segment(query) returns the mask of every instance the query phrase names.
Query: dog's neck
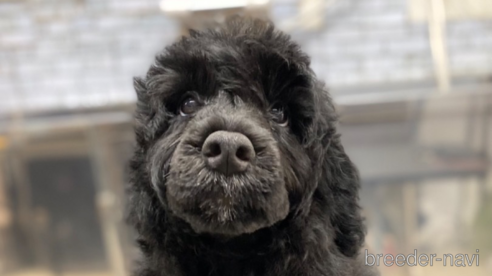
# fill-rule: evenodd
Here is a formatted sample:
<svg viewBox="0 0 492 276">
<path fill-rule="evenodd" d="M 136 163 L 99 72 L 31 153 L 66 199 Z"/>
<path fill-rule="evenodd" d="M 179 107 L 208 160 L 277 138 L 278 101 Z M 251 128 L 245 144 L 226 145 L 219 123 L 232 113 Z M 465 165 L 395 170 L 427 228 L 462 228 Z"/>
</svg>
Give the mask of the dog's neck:
<svg viewBox="0 0 492 276">
<path fill-rule="evenodd" d="M 177 247 L 184 252 L 188 251 L 199 252 L 203 255 L 242 260 L 257 256 L 269 254 L 272 248 L 276 248 L 278 242 L 288 235 L 287 231 L 292 229 L 286 227 L 289 222 L 286 220 L 269 227 L 261 229 L 252 233 L 247 233 L 236 236 L 229 236 L 207 233 L 197 234 L 187 225 L 182 221 L 178 224 L 182 227 L 176 227 L 170 228 L 171 231 L 167 232 L 167 236 L 168 240 L 172 241 L 172 245 L 166 245 L 166 247 L 172 246 Z M 173 225 L 177 225 L 178 221 L 172 221 Z"/>
<path fill-rule="evenodd" d="M 251 234 L 246 234 L 231 238 L 209 234 L 201 235 L 194 233 L 188 225 L 172 221 L 172 227 L 160 235 L 156 234 L 159 238 L 150 243 L 150 248 L 143 262 L 143 270 L 138 271 L 137 276 L 266 276 L 308 276 L 312 275 L 335 276 L 353 276 L 372 275 L 355 256 L 347 257 L 341 253 L 334 241 L 335 234 L 326 217 L 309 216 L 305 217 L 289 218 L 273 226 L 259 230 Z"/>
<path fill-rule="evenodd" d="M 231 238 L 222 236 L 189 234 L 183 235 L 183 232 L 177 233 L 168 233 L 167 242 L 164 249 L 167 260 L 163 262 L 155 262 L 161 267 L 156 267 L 158 273 L 144 276 L 162 276 L 175 275 L 184 276 L 213 275 L 218 276 L 287 275 L 302 275 L 303 267 L 307 265 L 321 265 L 319 264 L 310 264 L 313 256 L 329 256 L 328 252 L 332 251 L 331 256 L 319 269 L 325 273 L 320 275 L 335 275 L 327 272 L 334 266 L 330 262 L 348 261 L 345 256 L 335 253 L 333 246 L 335 246 L 329 237 L 331 231 L 325 230 L 313 233 L 311 228 L 303 227 L 300 223 L 290 220 L 286 220 L 276 225 L 259 230 L 251 234 L 246 234 Z"/>
<path fill-rule="evenodd" d="M 271 271 L 273 266 L 280 266 L 279 262 L 283 262 L 288 258 L 294 255 L 300 255 L 302 249 L 299 244 L 291 244 L 288 237 L 294 233 L 287 233 L 287 229 L 293 230 L 280 224 L 263 229 L 257 231 L 251 234 L 245 234 L 235 237 L 231 237 L 217 236 L 208 234 L 198 235 L 175 235 L 172 243 L 175 247 L 170 249 L 168 252 L 180 265 L 180 269 L 183 276 L 200 275 L 268 275 L 266 271 Z M 274 259 L 270 256 L 284 256 L 282 255 L 290 256 L 285 258 Z"/>
</svg>

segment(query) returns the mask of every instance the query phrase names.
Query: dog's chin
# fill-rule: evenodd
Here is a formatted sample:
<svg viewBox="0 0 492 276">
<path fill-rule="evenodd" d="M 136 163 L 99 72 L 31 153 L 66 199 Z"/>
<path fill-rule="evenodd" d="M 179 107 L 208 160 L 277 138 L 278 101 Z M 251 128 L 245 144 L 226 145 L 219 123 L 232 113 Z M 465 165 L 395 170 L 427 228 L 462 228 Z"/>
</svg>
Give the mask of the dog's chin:
<svg viewBox="0 0 492 276">
<path fill-rule="evenodd" d="M 227 238 L 236 237 L 245 234 L 250 234 L 262 229 L 269 227 L 285 218 L 288 212 L 282 211 L 279 215 L 277 219 L 270 221 L 262 221 L 260 220 L 256 221 L 252 220 L 244 221 L 239 218 L 235 219 L 225 222 L 214 221 L 207 221 L 202 218 L 194 216 L 193 215 L 189 216 L 185 215 L 181 217 L 184 220 L 189 224 L 195 233 L 200 234 L 208 234 L 214 236 L 223 237 Z M 221 216 L 218 213 L 217 216 Z"/>
<path fill-rule="evenodd" d="M 263 228 L 269 227 L 287 217 L 290 207 L 287 192 L 283 180 L 266 185 L 262 183 L 263 189 L 255 189 L 255 183 L 245 183 L 239 188 L 230 183 L 210 183 L 198 185 L 192 188 L 188 185 L 182 185 L 175 183 L 167 185 L 167 202 L 170 209 L 173 214 L 188 223 L 196 234 L 207 234 L 232 237 L 252 233 Z"/>
</svg>

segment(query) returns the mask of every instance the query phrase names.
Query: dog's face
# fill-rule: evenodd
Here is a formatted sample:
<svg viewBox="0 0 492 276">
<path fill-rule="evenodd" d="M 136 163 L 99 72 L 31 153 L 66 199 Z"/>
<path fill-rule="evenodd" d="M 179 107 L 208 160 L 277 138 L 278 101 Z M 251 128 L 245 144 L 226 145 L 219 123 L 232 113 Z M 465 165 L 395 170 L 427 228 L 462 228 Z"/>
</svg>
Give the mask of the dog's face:
<svg viewBox="0 0 492 276">
<path fill-rule="evenodd" d="M 171 157 L 166 184 L 166 199 L 172 212 L 186 220 L 196 231 L 231 235 L 254 231 L 262 227 L 268 226 L 286 217 L 289 209 L 288 194 L 285 181 L 285 168 L 287 164 L 282 164 L 282 156 L 278 143 L 272 132 L 275 127 L 280 131 L 288 123 L 280 108 L 276 113 L 261 109 L 258 105 L 246 102 L 236 94 L 220 89 L 209 96 L 205 97 L 198 92 L 186 97 L 180 104 L 179 121 L 175 124 L 187 124 L 175 127 L 180 129 L 179 141 Z"/>
<path fill-rule="evenodd" d="M 137 134 L 141 150 L 145 155 L 150 183 L 169 215 L 186 221 L 195 232 L 232 236 L 248 233 L 270 226 L 286 218 L 304 198 L 312 194 L 317 176 L 320 152 L 314 151 L 312 135 L 316 127 L 313 123 L 319 108 L 319 96 L 315 92 L 313 75 L 309 68 L 309 60 L 285 35 L 263 29 L 272 27 L 259 25 L 261 36 L 255 37 L 255 30 L 248 35 L 231 37 L 227 32 L 241 33 L 241 30 L 225 30 L 221 32 L 196 33 L 167 48 L 158 58 L 144 79 L 134 79 L 139 98 L 137 114 Z"/>
</svg>

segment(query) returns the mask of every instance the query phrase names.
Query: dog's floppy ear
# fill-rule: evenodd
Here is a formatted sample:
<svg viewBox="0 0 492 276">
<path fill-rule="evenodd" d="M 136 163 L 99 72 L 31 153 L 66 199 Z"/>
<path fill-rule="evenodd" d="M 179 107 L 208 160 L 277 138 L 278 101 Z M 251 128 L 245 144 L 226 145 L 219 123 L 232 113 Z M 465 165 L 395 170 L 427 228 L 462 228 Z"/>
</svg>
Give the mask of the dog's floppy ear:
<svg viewBox="0 0 492 276">
<path fill-rule="evenodd" d="M 150 116 L 151 116 L 150 112 L 151 110 L 149 106 L 150 97 L 147 90 L 146 84 L 144 79 L 140 77 L 134 77 L 133 80 L 133 85 L 137 95 L 137 105 L 136 107 L 137 109 L 135 113 L 139 116 L 135 119 L 140 120 L 138 119 L 144 120 Z"/>
<path fill-rule="evenodd" d="M 135 115 L 135 130 L 137 143 L 140 145 L 145 145 L 148 140 L 149 131 L 147 131 L 147 123 L 149 119 L 152 115 L 149 106 L 150 97 L 149 97 L 144 79 L 139 77 L 133 77 L 133 85 L 137 95 L 137 101 Z"/>
<path fill-rule="evenodd" d="M 136 76 L 133 80 L 133 84 L 137 95 L 137 101 L 135 113 L 135 129 L 137 142 L 144 150 L 150 143 L 152 141 L 166 130 L 168 125 L 167 119 L 168 115 L 165 107 L 162 102 L 152 99 L 151 92 L 151 88 L 147 86 L 148 82 L 144 79 Z"/>
<path fill-rule="evenodd" d="M 129 185 L 127 192 L 129 196 L 127 200 L 126 221 L 135 227 L 139 234 L 139 247 L 143 250 L 144 254 L 148 254 L 158 246 L 160 235 L 163 235 L 164 231 L 162 224 L 158 222 L 165 220 L 165 213 L 160 206 L 159 200 L 150 183 L 150 176 L 146 166 L 147 162 L 146 151 L 154 134 L 153 134 L 151 122 L 156 113 L 151 107 L 151 98 L 144 78 L 134 77 L 133 83 L 137 96 L 137 103 L 135 113 L 135 124 L 134 126 L 138 147 L 129 163 L 129 170 L 131 171 Z"/>
<path fill-rule="evenodd" d="M 317 191 L 317 199 L 321 201 L 325 212 L 329 214 L 329 219 L 334 230 L 335 238 L 335 242 L 341 252 L 347 256 L 355 256 L 359 251 L 364 242 L 365 230 L 362 217 L 360 212 L 358 192 L 359 192 L 359 176 L 358 171 L 345 152 L 340 140 L 340 135 L 337 133 L 335 124 L 337 120 L 334 106 L 327 92 L 320 88 L 323 99 L 318 102 L 325 104 L 321 108 L 320 116 L 324 124 L 319 131 L 322 131 L 322 141 L 324 152 L 322 159 L 322 170 L 323 170 Z"/>
<path fill-rule="evenodd" d="M 360 212 L 360 208 L 358 203 L 359 179 L 357 170 L 345 152 L 338 137 L 333 137 L 325 156 L 325 168 L 328 172 L 328 178 L 324 180 L 330 188 L 331 193 L 330 220 L 335 230 L 335 242 L 343 254 L 347 256 L 353 256 L 357 254 L 364 242 L 365 232 L 363 221 Z"/>
</svg>

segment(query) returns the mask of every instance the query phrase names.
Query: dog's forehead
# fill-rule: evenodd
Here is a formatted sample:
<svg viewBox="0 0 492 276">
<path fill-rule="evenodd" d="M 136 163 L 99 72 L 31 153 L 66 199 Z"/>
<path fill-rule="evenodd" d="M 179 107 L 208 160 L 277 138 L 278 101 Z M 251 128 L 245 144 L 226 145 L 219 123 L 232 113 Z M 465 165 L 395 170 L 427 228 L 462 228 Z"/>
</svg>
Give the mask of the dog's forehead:
<svg viewBox="0 0 492 276">
<path fill-rule="evenodd" d="M 233 41 L 235 40 L 229 41 L 216 40 L 202 45 L 203 55 L 207 61 L 213 63 L 217 67 L 221 68 L 233 66 L 238 70 L 254 70 L 255 68 L 251 66 L 254 63 L 258 63 L 261 56 L 267 54 L 264 50 L 262 54 L 260 49 L 254 45 L 249 45 L 239 42 Z"/>
<path fill-rule="evenodd" d="M 228 47 L 222 43 L 219 43 L 218 41 L 214 43 L 208 43 L 203 46 L 206 51 L 209 55 L 214 56 L 231 55 L 232 53 L 233 47 Z"/>
<path fill-rule="evenodd" d="M 219 91 L 226 91 L 236 95 L 244 100 L 251 101 L 258 105 L 267 106 L 272 102 L 293 97 L 292 91 L 302 88 L 308 91 L 315 79 L 309 67 L 309 59 L 300 49 L 298 45 L 284 36 L 256 36 L 248 34 L 221 34 L 205 32 L 195 36 L 186 37 L 166 48 L 162 55 L 157 56 L 156 68 L 149 71 L 149 83 L 156 87 L 155 91 L 163 91 L 162 94 L 171 95 L 179 95 L 192 91 L 211 97 L 216 96 Z"/>
<path fill-rule="evenodd" d="M 272 54 L 254 45 L 246 45 L 234 42 L 217 40 L 210 43 L 203 44 L 198 58 L 208 65 L 201 68 L 208 68 L 210 73 L 217 83 L 217 90 L 229 92 L 248 99 L 265 103 L 267 100 L 265 83 L 265 79 L 272 76 L 265 66 L 265 57 Z"/>
<path fill-rule="evenodd" d="M 307 65 L 301 62 L 290 52 L 282 48 L 269 47 L 261 41 L 252 39 L 246 40 L 231 39 L 211 41 L 203 45 L 201 54 L 205 62 L 210 64 L 220 84 L 227 90 L 231 90 L 235 89 L 242 90 L 246 89 L 247 91 L 252 92 L 259 93 L 257 96 L 263 97 L 265 93 L 268 94 L 269 90 L 288 84 L 292 80 L 300 76 L 308 78 Z"/>
</svg>

